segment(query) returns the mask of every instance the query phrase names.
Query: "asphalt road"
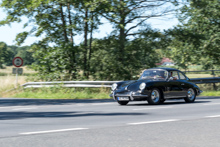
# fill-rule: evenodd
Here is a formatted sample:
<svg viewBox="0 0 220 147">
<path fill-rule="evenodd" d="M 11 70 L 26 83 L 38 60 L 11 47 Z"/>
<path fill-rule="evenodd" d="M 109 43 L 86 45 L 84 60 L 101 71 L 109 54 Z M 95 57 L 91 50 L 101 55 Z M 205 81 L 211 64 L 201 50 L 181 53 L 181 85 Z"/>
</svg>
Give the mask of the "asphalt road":
<svg viewBox="0 0 220 147">
<path fill-rule="evenodd" d="M 132 102 L 125 106 L 120 106 L 112 100 L 49 100 L 27 99 L 20 99 L 0 98 L 0 147 L 33 147 L 37 146 L 42 147 L 46 146 L 61 147 L 134 147 L 157 147 L 161 146 L 166 147 L 205 147 L 209 146 L 216 147 L 220 147 L 220 97 L 198 97 L 195 103 L 186 103 L 182 100 L 177 100 L 167 101 L 161 105 L 152 106 L 145 102 Z"/>
</svg>

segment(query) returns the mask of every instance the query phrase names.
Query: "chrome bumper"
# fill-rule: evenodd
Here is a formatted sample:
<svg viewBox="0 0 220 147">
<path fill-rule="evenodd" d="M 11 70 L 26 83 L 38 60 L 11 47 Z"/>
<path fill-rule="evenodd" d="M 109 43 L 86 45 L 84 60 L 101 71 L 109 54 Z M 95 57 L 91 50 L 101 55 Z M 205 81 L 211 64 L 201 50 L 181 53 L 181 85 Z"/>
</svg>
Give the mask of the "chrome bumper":
<svg viewBox="0 0 220 147">
<path fill-rule="evenodd" d="M 144 95 L 140 93 L 136 92 L 132 92 L 124 93 L 125 94 L 121 93 L 115 93 L 115 90 L 114 93 L 113 91 L 111 95 L 110 93 L 110 97 L 113 97 L 114 100 L 116 100 L 116 97 L 129 97 L 131 101 L 135 100 L 135 98 L 148 97 L 148 95 Z"/>
<path fill-rule="evenodd" d="M 201 90 L 197 90 L 197 96 L 198 96 L 204 91 Z"/>
</svg>

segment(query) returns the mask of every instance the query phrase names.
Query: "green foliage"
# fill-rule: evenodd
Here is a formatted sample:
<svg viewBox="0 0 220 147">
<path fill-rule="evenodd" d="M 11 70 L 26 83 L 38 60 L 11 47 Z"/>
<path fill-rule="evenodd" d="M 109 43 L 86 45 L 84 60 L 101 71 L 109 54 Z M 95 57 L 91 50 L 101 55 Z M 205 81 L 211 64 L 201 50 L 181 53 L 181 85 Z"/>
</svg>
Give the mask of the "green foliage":
<svg viewBox="0 0 220 147">
<path fill-rule="evenodd" d="M 74 74 L 76 75 L 77 74 L 73 72 L 75 71 L 68 71 L 72 65 L 72 62 L 69 62 L 70 57 L 69 59 L 68 51 L 64 52 L 63 48 L 61 47 L 52 47 L 45 45 L 41 44 L 41 45 L 36 44 L 31 47 L 34 52 L 34 58 L 37 59 L 36 61 L 32 66 L 32 68 L 39 72 L 38 74 L 39 78 L 45 81 L 60 80 L 71 80 L 71 75 Z"/>
<path fill-rule="evenodd" d="M 115 69 L 110 69 L 119 73 L 116 77 L 122 76 L 125 80 L 131 78 L 132 74 L 137 74 L 133 72 L 133 68 L 135 72 L 141 66 L 140 63 L 146 64 L 140 54 L 141 53 L 145 55 L 153 53 L 151 49 L 144 49 L 148 46 L 143 47 L 143 41 L 137 40 L 135 35 L 141 35 L 141 32 L 136 29 L 142 27 L 147 30 L 148 26 L 144 24 L 149 18 L 156 17 L 160 17 L 165 15 L 172 11 L 174 11 L 173 2 L 172 0 L 164 1 L 150 1 L 118 0 L 106 1 L 100 0 L 100 4 L 97 8 L 100 15 L 112 23 L 115 30 L 111 33 L 115 35 L 114 48 L 117 50 L 113 53 L 115 58 L 114 61 L 118 62 L 114 65 Z M 129 39 L 131 36 L 136 38 L 133 41 L 129 42 Z M 155 60 L 153 60 L 148 64 L 155 63 Z M 153 59 L 147 56 L 144 58 Z M 137 46 L 137 52 L 136 50 L 135 46 Z M 137 42 L 141 44 L 139 46 Z M 144 51 L 140 51 L 141 48 Z M 139 58 L 141 60 L 136 60 Z M 153 34 L 148 34 L 151 35 Z"/>
<path fill-rule="evenodd" d="M 16 40 L 20 46 L 28 36 L 32 35 L 43 38 L 32 45 L 28 52 L 21 51 L 17 54 L 31 61 L 26 64 L 32 63 L 33 59 L 25 55 L 32 52 L 35 62 L 32 67 L 39 72 L 40 79 L 48 81 L 55 80 L 64 80 L 87 79 L 92 78 L 102 80 L 114 80 L 131 79 L 138 75 L 140 71 L 145 68 L 154 67 L 160 56 L 155 51 L 162 48 L 163 41 L 161 39 L 162 35 L 156 31 L 150 29 L 144 23 L 148 19 L 152 17 L 161 17 L 176 9 L 172 6 L 177 2 L 172 0 L 162 1 L 147 1 L 113 0 L 58 0 L 49 0 L 45 1 L 41 0 L 34 1 L 12 0 L 12 1 L 3 0 L 1 6 L 7 11 L 7 18 L 1 21 L 0 25 L 10 24 L 13 22 L 20 22 L 21 17 L 25 16 L 29 20 L 23 27 L 32 26 L 32 29 L 28 32 L 22 32 L 17 35 Z M 104 18 L 113 24 L 114 30 L 110 36 L 99 40 L 93 39 L 93 31 L 96 30 L 101 23 L 99 18 Z M 84 40 L 79 46 L 75 45 L 73 39 L 76 34 L 83 34 Z M 137 29 L 142 27 L 142 31 Z"/>
<path fill-rule="evenodd" d="M 3 68 L 3 63 L 5 63 L 9 55 L 9 52 L 7 50 L 7 44 L 3 43 L 5 42 L 0 42 L 0 68 Z"/>
<path fill-rule="evenodd" d="M 170 40 L 171 42 L 168 47 L 170 53 L 170 57 L 181 67 L 186 68 L 190 64 L 201 63 L 204 69 L 214 69 L 215 67 L 220 65 L 220 25 L 219 27 L 220 13 L 219 11 L 220 7 L 220 0 L 198 0 L 200 1 L 195 0 L 191 0 L 188 4 L 184 5 L 181 10 L 181 14 L 179 16 L 179 20 L 181 21 L 182 25 L 177 26 L 174 30 L 170 30 L 167 34 L 171 35 Z"/>
<path fill-rule="evenodd" d="M 30 46 L 25 46 L 21 47 L 15 46 L 7 46 L 7 54 L 4 54 L 8 56 L 7 57 L 4 61 L 4 63 L 6 66 L 10 66 L 12 65 L 12 61 L 14 57 L 18 57 L 18 56 L 22 58 L 24 62 L 23 66 L 24 65 L 30 65 L 35 61 L 33 57 L 33 53 L 30 49 Z"/>
<path fill-rule="evenodd" d="M 16 40 L 18 45 L 22 44 L 27 37 L 28 36 L 28 32 L 24 32 L 17 34 L 16 39 L 14 40 Z"/>
<path fill-rule="evenodd" d="M 139 33 L 141 34 L 131 41 L 126 41 L 123 55 L 119 54 L 118 47 L 118 41 L 115 37 L 111 36 L 107 38 L 93 41 L 93 51 L 91 61 L 91 70 L 93 79 L 108 80 L 122 80 L 137 79 L 137 75 L 140 75 L 141 70 L 155 66 L 155 63 L 159 62 L 160 56 L 157 54 L 156 49 L 159 48 L 160 40 L 159 42 L 160 33 L 156 31 L 150 30 L 152 29 L 148 29 Z M 121 55 L 124 59 L 123 63 L 118 60 Z"/>
</svg>

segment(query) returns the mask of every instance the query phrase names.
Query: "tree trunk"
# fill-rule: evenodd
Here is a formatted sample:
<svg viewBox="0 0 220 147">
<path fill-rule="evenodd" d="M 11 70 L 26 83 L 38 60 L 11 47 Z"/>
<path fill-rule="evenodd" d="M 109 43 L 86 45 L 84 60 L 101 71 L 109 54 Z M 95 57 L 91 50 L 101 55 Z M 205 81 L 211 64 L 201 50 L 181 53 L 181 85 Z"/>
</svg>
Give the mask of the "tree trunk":
<svg viewBox="0 0 220 147">
<path fill-rule="evenodd" d="M 85 21 L 84 30 L 84 76 L 88 77 L 87 74 L 87 49 L 88 45 L 87 42 L 88 38 L 87 40 L 88 32 L 88 8 L 86 8 L 85 12 L 84 23 Z"/>
<path fill-rule="evenodd" d="M 119 27 L 120 31 L 119 34 L 120 32 L 119 37 L 119 56 L 118 54 L 119 58 L 119 63 L 120 61 L 123 65 L 124 61 L 124 57 L 123 59 L 124 55 L 125 41 L 126 36 L 125 35 L 125 14 L 124 9 L 122 5 L 124 1 L 125 0 L 120 0 L 121 3 L 119 4 L 121 4 L 120 9 L 121 7 L 120 14 L 120 22 Z"/>
<path fill-rule="evenodd" d="M 62 25 L 63 29 L 64 37 L 65 42 L 68 42 L 67 31 L 66 30 L 66 26 L 65 15 L 63 13 L 63 6 L 64 5 L 60 4 L 60 9 L 61 15 Z"/>
<path fill-rule="evenodd" d="M 92 11 L 91 16 L 92 14 L 91 21 L 90 35 L 89 48 L 89 52 L 88 65 L 88 78 L 90 74 L 90 63 L 92 51 L 92 44 L 93 38 L 93 34 L 94 22 L 93 24 L 94 15 Z"/>
<path fill-rule="evenodd" d="M 70 36 L 70 46 L 69 44 L 70 48 L 70 53 L 69 57 L 70 55 L 69 59 L 70 65 L 69 73 L 71 77 L 71 79 L 76 79 L 76 67 L 75 52 L 74 48 L 73 35 L 73 30 L 70 26 L 69 30 Z M 68 13 L 69 25 L 72 26 L 71 13 L 70 9 L 71 9 L 70 7 L 70 3 L 68 3 Z M 72 72 L 73 71 L 75 72 Z"/>
</svg>

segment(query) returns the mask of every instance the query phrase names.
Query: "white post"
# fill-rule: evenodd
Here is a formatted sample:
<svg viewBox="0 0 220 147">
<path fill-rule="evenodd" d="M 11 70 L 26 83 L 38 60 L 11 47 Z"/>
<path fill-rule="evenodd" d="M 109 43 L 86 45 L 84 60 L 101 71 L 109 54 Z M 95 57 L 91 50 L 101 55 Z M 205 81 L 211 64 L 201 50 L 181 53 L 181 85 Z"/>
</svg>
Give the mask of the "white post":
<svg viewBox="0 0 220 147">
<path fill-rule="evenodd" d="M 16 68 L 16 83 L 15 88 L 17 88 L 18 82 L 18 68 Z"/>
</svg>

